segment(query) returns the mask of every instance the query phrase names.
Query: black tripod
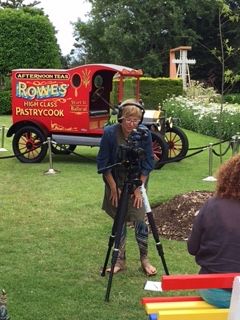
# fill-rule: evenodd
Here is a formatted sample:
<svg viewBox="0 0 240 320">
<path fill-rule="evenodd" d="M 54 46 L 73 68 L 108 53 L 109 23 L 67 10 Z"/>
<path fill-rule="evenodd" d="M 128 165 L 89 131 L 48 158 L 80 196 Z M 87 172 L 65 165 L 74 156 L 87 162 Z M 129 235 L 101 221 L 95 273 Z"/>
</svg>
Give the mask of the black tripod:
<svg viewBox="0 0 240 320">
<path fill-rule="evenodd" d="M 105 276 L 107 266 L 113 244 L 114 244 L 114 248 L 112 254 L 111 267 L 105 299 L 108 303 L 110 294 L 113 276 L 114 267 L 117 261 L 122 232 L 128 208 L 128 202 L 130 194 L 132 194 L 135 189 L 143 184 L 140 179 L 136 178 L 135 170 L 128 168 L 128 172 L 127 177 L 124 183 L 119 202 L 119 204 L 112 228 L 112 232 L 109 238 L 108 248 L 103 268 L 100 276 Z M 159 254 L 162 260 L 165 272 L 167 275 L 169 274 L 165 260 L 162 245 L 159 239 L 158 233 L 153 217 L 148 201 L 145 188 L 143 190 L 143 196 L 145 208 L 154 238 L 156 242 L 156 246 Z M 149 207 L 147 209 L 147 202 Z"/>
<path fill-rule="evenodd" d="M 146 192 L 146 190 L 144 186 L 141 187 L 141 188 L 143 199 L 145 209 L 152 232 L 154 239 L 156 243 L 156 247 L 159 255 L 161 259 L 166 275 L 169 275 L 169 273 L 165 259 L 164 254 L 163 247 L 160 241 L 159 235 L 154 219 Z"/>
</svg>

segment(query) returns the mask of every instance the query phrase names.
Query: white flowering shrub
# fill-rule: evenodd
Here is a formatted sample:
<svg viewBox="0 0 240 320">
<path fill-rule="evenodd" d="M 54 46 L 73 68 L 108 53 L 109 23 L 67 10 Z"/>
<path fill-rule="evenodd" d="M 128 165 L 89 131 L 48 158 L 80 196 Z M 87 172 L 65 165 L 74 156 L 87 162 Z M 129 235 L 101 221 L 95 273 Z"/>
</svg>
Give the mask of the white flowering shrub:
<svg viewBox="0 0 240 320">
<path fill-rule="evenodd" d="M 193 80 L 191 80 L 191 86 L 187 88 L 186 92 L 186 97 L 190 98 L 191 99 L 197 99 L 201 100 L 202 103 L 206 105 L 207 104 L 211 102 L 220 102 L 221 100 L 221 95 L 218 93 L 216 91 L 213 87 L 206 86 L 201 82 Z"/>
<path fill-rule="evenodd" d="M 163 107 L 166 111 L 168 117 L 179 118 L 181 127 L 203 134 L 216 137 L 220 139 L 226 139 L 230 138 L 238 132 L 240 132 L 240 105 L 236 104 L 232 104 L 224 103 L 222 113 L 220 103 L 214 102 L 210 102 L 206 103 L 206 99 L 202 99 L 201 95 L 195 98 L 183 97 L 184 96 L 173 97 L 164 101 Z"/>
</svg>

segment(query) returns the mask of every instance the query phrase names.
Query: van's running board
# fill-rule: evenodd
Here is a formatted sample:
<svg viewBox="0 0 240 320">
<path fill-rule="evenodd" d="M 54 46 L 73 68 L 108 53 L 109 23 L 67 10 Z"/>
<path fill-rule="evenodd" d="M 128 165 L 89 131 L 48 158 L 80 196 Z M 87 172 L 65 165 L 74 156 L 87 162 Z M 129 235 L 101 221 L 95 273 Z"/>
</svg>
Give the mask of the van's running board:
<svg viewBox="0 0 240 320">
<path fill-rule="evenodd" d="M 79 136 L 65 135 L 61 135 L 53 134 L 52 136 L 52 140 L 54 140 L 57 144 L 70 145 L 75 145 L 92 146 L 99 146 L 100 144 L 101 137 L 97 137 Z"/>
</svg>

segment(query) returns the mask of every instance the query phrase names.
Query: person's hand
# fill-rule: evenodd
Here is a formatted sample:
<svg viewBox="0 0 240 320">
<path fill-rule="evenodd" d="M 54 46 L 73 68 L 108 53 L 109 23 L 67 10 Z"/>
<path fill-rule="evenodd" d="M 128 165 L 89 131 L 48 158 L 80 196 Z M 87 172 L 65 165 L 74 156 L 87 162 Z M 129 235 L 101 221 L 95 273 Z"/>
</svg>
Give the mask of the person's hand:
<svg viewBox="0 0 240 320">
<path fill-rule="evenodd" d="M 111 187 L 110 190 L 110 200 L 112 204 L 114 207 L 118 207 L 118 201 L 120 197 L 121 193 L 121 190 L 119 189 L 117 189 L 116 185 L 115 187 Z"/>
<path fill-rule="evenodd" d="M 133 198 L 133 207 L 137 208 L 137 209 L 141 208 L 143 204 L 143 200 L 141 190 L 140 188 L 136 188 L 134 191 Z"/>
</svg>

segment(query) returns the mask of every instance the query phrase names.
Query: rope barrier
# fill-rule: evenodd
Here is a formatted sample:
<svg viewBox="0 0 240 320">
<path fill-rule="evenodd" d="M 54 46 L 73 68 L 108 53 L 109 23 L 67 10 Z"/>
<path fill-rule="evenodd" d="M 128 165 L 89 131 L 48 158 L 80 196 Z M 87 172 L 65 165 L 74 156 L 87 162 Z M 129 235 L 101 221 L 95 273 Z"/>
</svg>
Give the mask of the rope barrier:
<svg viewBox="0 0 240 320">
<path fill-rule="evenodd" d="M 63 145 L 59 145 L 60 149 L 61 150 L 65 151 L 71 154 L 73 154 L 77 156 L 86 160 L 87 160 L 95 162 L 97 161 L 94 159 L 89 158 L 79 154 L 71 150 Z M 54 144 L 58 145 L 57 144 L 54 140 Z"/>
<path fill-rule="evenodd" d="M 193 156 L 200 153 L 206 149 L 208 148 L 204 148 L 202 149 L 197 151 L 191 154 L 187 155 L 183 157 L 179 157 L 178 159 L 172 159 L 160 162 L 162 163 L 160 164 L 166 164 L 176 162 L 178 162 L 182 160 Z"/>
<path fill-rule="evenodd" d="M 41 147 L 42 145 L 47 143 L 47 141 L 46 141 L 42 143 L 37 146 L 38 147 L 33 148 L 30 150 L 25 151 L 25 152 L 12 155 L 0 157 L 0 161 L 2 159 L 8 159 L 13 158 L 17 157 L 16 158 L 23 155 L 27 154 Z"/>
<path fill-rule="evenodd" d="M 196 147 L 190 148 L 187 150 L 196 150 L 204 148 L 208 148 L 209 146 L 210 145 L 206 145 L 201 147 Z M 230 140 L 228 139 L 224 139 L 226 140 L 223 140 L 219 142 L 214 143 L 212 144 L 213 146 L 218 145 L 222 143 L 224 143 Z"/>
<path fill-rule="evenodd" d="M 219 157 L 223 156 L 227 153 L 231 146 L 231 142 L 229 142 L 229 144 L 224 152 L 220 153 L 217 153 L 213 148 L 212 151 L 214 154 L 215 155 Z"/>
<path fill-rule="evenodd" d="M 189 148 L 189 150 L 197 150 L 197 151 L 187 155 L 183 157 L 180 157 L 176 159 L 170 159 L 161 162 L 162 165 L 166 164 L 180 161 L 198 154 L 208 149 L 209 151 L 209 176 L 202 180 L 209 181 L 217 181 L 212 175 L 213 159 L 213 154 L 219 157 L 225 155 L 232 146 L 233 155 L 239 152 L 240 136 L 239 132 L 237 135 L 232 137 L 231 141 L 226 140 L 215 143 L 209 143 L 209 145 L 195 148 Z M 51 137 L 48 137 L 47 140 L 40 144 L 36 147 L 30 150 L 28 150 L 23 153 L 8 156 L 0 157 L 0 159 L 7 159 L 22 156 L 39 148 L 44 144 L 48 143 L 49 157 L 49 170 L 43 173 L 50 175 L 58 173 L 60 171 L 53 169 L 52 149 L 52 145 L 58 145 L 55 141 L 51 140 Z M 218 145 L 225 142 L 230 141 L 225 151 L 220 154 L 216 152 L 212 147 Z M 92 159 L 81 155 L 67 148 L 63 145 L 59 145 L 60 149 L 61 150 L 66 151 L 77 156 L 85 159 L 91 161 L 96 161 Z"/>
</svg>

